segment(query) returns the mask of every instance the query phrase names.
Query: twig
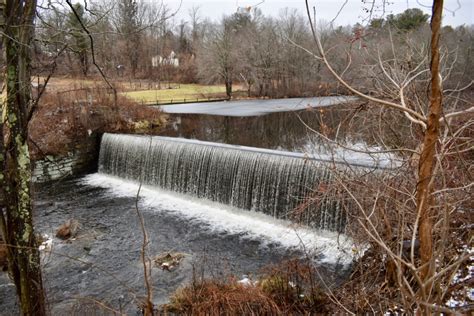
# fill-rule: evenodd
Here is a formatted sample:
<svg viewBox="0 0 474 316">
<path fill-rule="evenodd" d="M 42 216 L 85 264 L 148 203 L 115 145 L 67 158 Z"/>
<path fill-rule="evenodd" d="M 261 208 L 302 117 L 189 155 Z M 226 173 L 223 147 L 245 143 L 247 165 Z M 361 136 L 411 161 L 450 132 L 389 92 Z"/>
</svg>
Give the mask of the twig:
<svg viewBox="0 0 474 316">
<path fill-rule="evenodd" d="M 72 11 L 77 20 L 81 26 L 81 27 L 86 33 L 89 38 L 91 51 L 92 61 L 94 65 L 99 72 L 101 76 L 110 88 L 113 90 L 114 94 L 114 104 L 117 105 L 117 92 L 115 88 L 109 81 L 105 75 L 101 68 L 97 63 L 95 58 L 94 41 L 92 35 L 88 29 L 84 24 L 82 20 L 78 14 L 70 0 L 66 0 L 66 2 Z"/>
<path fill-rule="evenodd" d="M 144 280 L 147 293 L 145 312 L 145 315 L 153 315 L 153 289 L 151 283 L 150 277 L 151 271 L 151 260 L 146 258 L 146 250 L 149 244 L 149 240 L 142 213 L 140 212 L 138 204 L 139 202 L 139 197 L 142 186 L 143 180 L 143 169 L 140 175 L 140 180 L 139 187 L 137 191 L 135 202 L 135 208 L 137 216 L 139 219 L 141 231 L 143 236 L 143 240 L 141 250 L 141 259 L 143 267 L 144 275 Z M 148 157 L 151 149 L 152 142 L 152 138 L 150 135 L 150 141 L 148 149 L 145 157 Z"/>
</svg>

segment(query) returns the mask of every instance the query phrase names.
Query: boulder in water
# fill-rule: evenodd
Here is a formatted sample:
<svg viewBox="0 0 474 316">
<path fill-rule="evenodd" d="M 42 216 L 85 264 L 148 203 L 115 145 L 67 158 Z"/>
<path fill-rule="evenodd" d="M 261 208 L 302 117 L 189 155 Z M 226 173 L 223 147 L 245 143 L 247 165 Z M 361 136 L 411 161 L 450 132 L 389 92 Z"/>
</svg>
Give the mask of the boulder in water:
<svg viewBox="0 0 474 316">
<path fill-rule="evenodd" d="M 73 219 L 69 219 L 63 224 L 59 227 L 56 233 L 56 237 L 65 240 L 75 237 L 77 235 L 77 231 L 79 227 L 79 223 L 77 220 Z"/>
<path fill-rule="evenodd" d="M 185 256 L 184 254 L 180 253 L 173 253 L 167 252 L 169 253 L 164 253 L 159 255 L 154 258 L 154 262 L 156 266 L 160 267 L 163 270 L 170 271 L 174 270 Z"/>
</svg>

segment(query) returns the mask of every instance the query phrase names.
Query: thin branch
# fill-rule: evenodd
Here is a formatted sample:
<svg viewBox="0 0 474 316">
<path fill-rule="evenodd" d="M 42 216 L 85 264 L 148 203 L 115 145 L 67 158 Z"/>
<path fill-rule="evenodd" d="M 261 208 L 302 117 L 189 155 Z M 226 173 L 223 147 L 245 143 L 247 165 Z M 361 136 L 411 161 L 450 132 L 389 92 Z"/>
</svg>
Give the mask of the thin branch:
<svg viewBox="0 0 474 316">
<path fill-rule="evenodd" d="M 57 65 L 57 59 L 68 46 L 66 43 L 60 50 L 59 50 L 51 64 L 52 68 L 48 74 L 48 75 L 44 82 L 42 87 L 33 103 L 32 104 L 28 112 L 27 121 L 28 122 L 30 122 L 37 108 L 42 95 L 43 95 L 50 80 L 56 69 Z"/>
<path fill-rule="evenodd" d="M 474 106 L 471 107 L 467 109 L 455 112 L 452 112 L 444 115 L 444 117 L 440 118 L 440 122 L 444 122 L 445 121 L 449 118 L 455 117 L 460 115 L 471 114 L 469 113 L 474 113 Z"/>
<path fill-rule="evenodd" d="M 423 128 L 425 131 L 426 127 L 426 123 L 416 119 L 417 118 L 412 117 L 408 112 L 404 112 L 405 116 L 412 122 L 418 124 L 420 124 Z M 401 104 L 404 108 L 408 108 L 405 102 L 404 91 L 404 86 L 402 86 L 399 92 Z"/>
<path fill-rule="evenodd" d="M 336 15 L 330 22 L 331 26 L 333 24 L 340 14 L 346 5 L 347 5 L 348 1 L 349 0 L 345 0 L 345 1 L 340 8 Z"/>
<path fill-rule="evenodd" d="M 84 24 L 82 20 L 78 14 L 70 0 L 66 0 L 66 2 L 84 31 L 87 35 L 90 41 L 90 44 L 92 60 L 93 64 L 109 87 L 113 90 L 114 94 L 114 102 L 116 106 L 117 100 L 117 92 L 115 88 L 109 81 L 102 70 L 100 66 L 97 64 L 95 56 L 94 44 L 94 40 L 92 36 L 92 35 L 88 29 Z"/>
<path fill-rule="evenodd" d="M 142 186 L 144 170 L 142 170 L 140 174 L 140 181 L 135 200 L 135 210 L 140 223 L 141 233 L 142 231 L 143 240 L 141 250 L 141 259 L 143 267 L 144 275 L 144 280 L 147 293 L 145 312 L 145 315 L 153 315 L 153 289 L 151 283 L 150 277 L 151 273 L 151 260 L 149 259 L 147 260 L 146 252 L 149 242 L 148 234 L 145 225 L 143 214 L 140 212 L 138 202 L 139 204 L 139 197 Z M 145 156 L 148 157 L 151 150 L 152 142 L 153 138 L 150 136 L 150 140 L 147 152 Z"/>
</svg>

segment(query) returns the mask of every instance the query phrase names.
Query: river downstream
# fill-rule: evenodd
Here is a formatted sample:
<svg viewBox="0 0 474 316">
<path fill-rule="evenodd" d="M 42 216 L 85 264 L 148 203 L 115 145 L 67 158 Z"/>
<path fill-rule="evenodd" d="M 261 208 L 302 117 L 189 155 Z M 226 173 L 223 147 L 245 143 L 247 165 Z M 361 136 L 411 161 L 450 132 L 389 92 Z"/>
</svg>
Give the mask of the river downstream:
<svg viewBox="0 0 474 316">
<path fill-rule="evenodd" d="M 145 293 L 140 255 L 142 237 L 135 209 L 136 184 L 102 175 L 94 174 L 87 177 L 65 181 L 37 189 L 35 202 L 37 230 L 52 237 L 57 227 L 67 220 L 73 218 L 78 220 L 81 225 L 77 237 L 70 241 L 63 241 L 53 237 L 51 251 L 43 251 L 44 276 L 47 295 L 52 314 L 61 315 L 72 312 L 83 313 L 83 309 L 94 300 L 103 302 L 117 310 L 132 314 L 138 311 L 136 303 Z M 267 217 L 256 217 L 248 212 L 230 209 L 220 205 L 186 200 L 179 196 L 150 188 L 143 187 L 139 207 L 143 214 L 150 239 L 149 255 L 154 256 L 170 251 L 187 254 L 176 270 L 170 271 L 153 268 L 152 273 L 155 304 L 167 303 L 170 294 L 178 288 L 190 282 L 193 276 L 193 265 L 196 272 L 219 277 L 250 275 L 257 276 L 261 268 L 290 258 L 303 256 L 294 228 L 282 222 L 273 221 Z M 320 262 L 328 283 L 336 282 L 345 272 L 348 257 L 344 256 L 338 261 L 340 254 L 335 236 L 320 237 L 302 230 L 298 232 L 303 239 L 322 247 L 322 252 L 314 251 L 314 259 Z M 17 307 L 14 287 L 5 274 L 0 276 L 0 315 L 17 315 Z M 202 218 L 205 213 L 210 215 L 209 219 Z"/>
</svg>

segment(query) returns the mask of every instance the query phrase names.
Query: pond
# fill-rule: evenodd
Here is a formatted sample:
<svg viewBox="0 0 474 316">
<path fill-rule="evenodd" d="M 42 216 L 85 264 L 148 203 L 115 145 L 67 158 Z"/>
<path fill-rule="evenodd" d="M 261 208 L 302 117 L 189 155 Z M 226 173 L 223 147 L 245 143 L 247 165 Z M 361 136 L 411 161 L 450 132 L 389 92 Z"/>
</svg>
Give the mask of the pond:
<svg viewBox="0 0 474 316">
<path fill-rule="evenodd" d="M 326 97 L 299 98 L 277 99 L 265 99 L 210 102 L 205 102 L 170 105 L 163 105 L 158 107 L 165 113 L 182 114 L 199 114 L 240 117 L 257 116 L 273 113 L 282 112 L 289 112 L 312 108 L 318 108 L 355 101 L 358 98 L 343 96 L 330 96 Z"/>
<path fill-rule="evenodd" d="M 366 120 L 360 107 L 352 105 L 340 105 L 320 108 L 308 108 L 304 110 L 268 113 L 264 115 L 246 116 L 231 116 L 200 114 L 169 114 L 169 122 L 160 135 L 220 143 L 294 152 L 307 154 L 319 159 L 338 160 L 355 164 L 370 164 L 385 167 L 398 166 L 401 160 L 393 154 L 376 152 L 382 150 L 379 146 L 381 137 L 395 139 L 394 143 L 386 142 L 389 146 L 397 147 L 396 138 L 388 125 L 381 127 L 376 124 L 367 124 Z M 170 105 L 170 109 L 179 105 Z M 196 109 L 201 104 L 195 104 Z M 390 133 L 389 137 L 383 136 Z"/>
</svg>

